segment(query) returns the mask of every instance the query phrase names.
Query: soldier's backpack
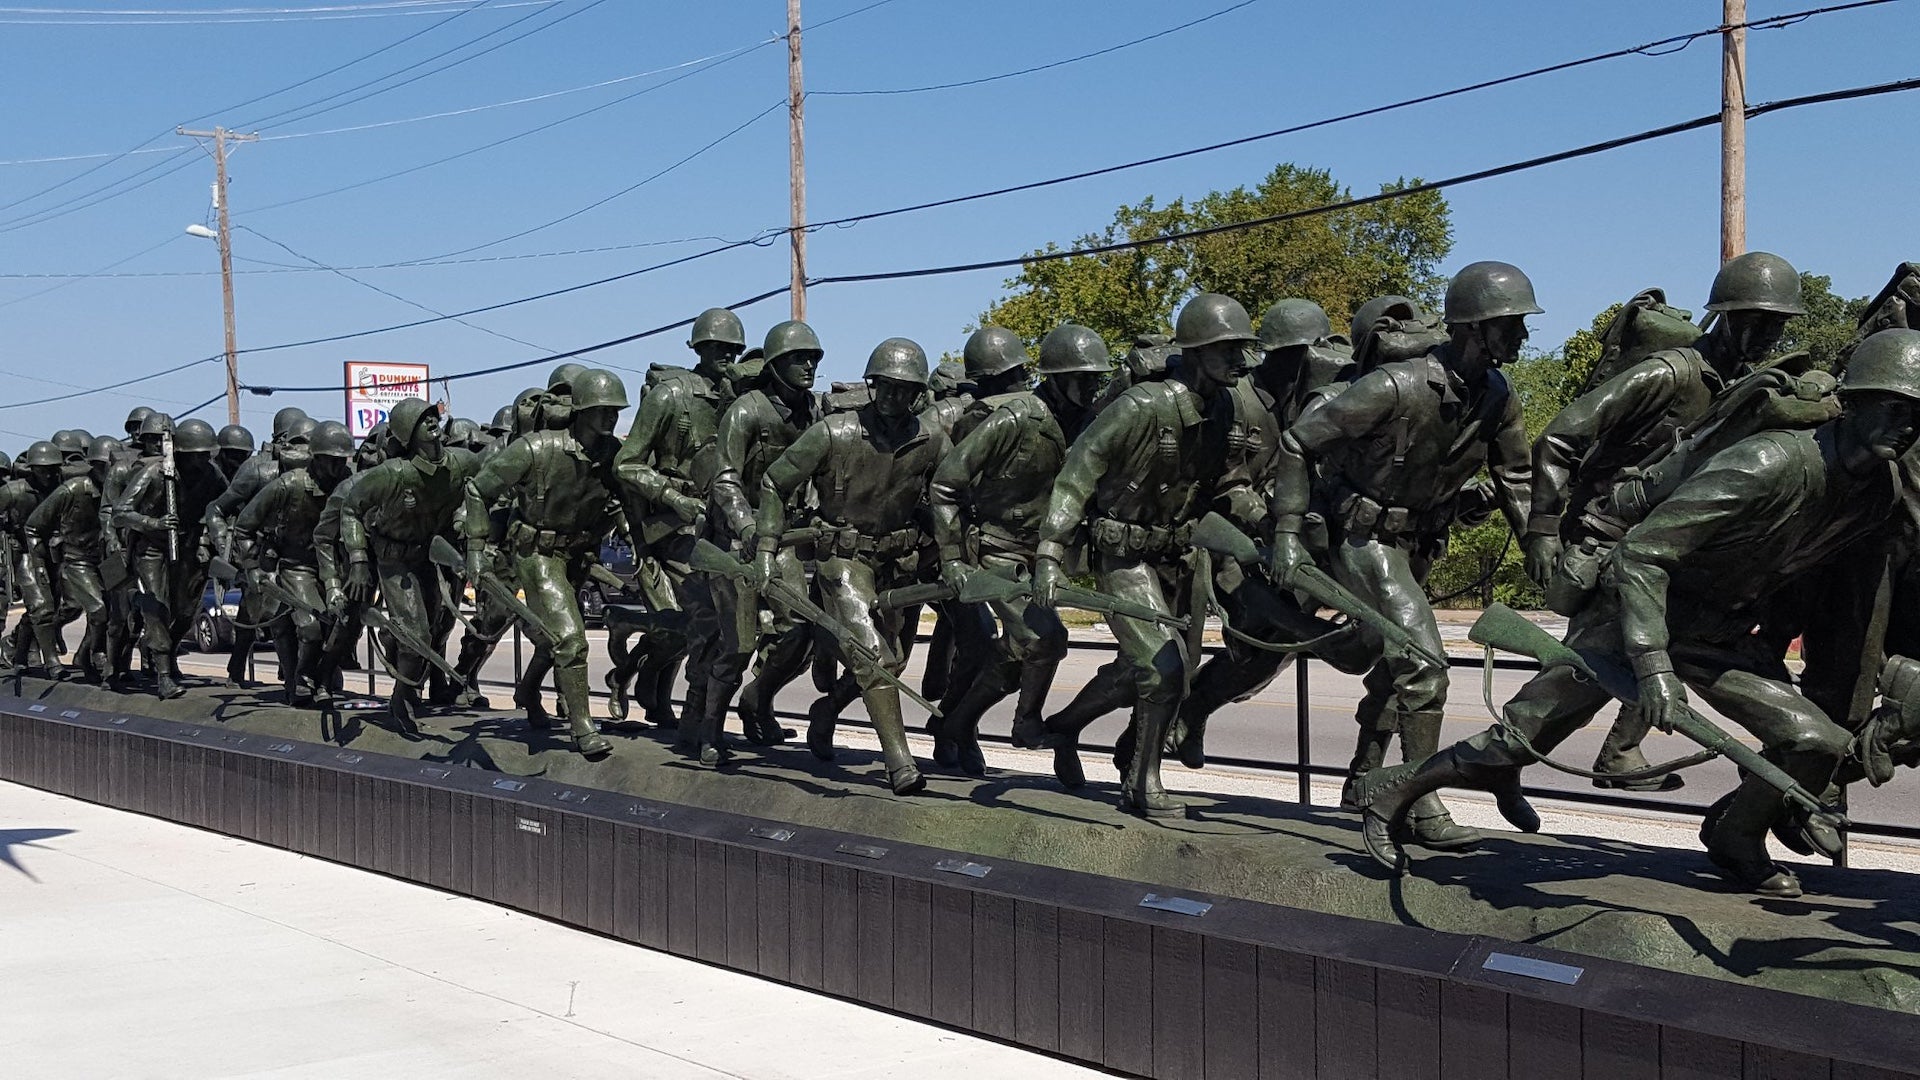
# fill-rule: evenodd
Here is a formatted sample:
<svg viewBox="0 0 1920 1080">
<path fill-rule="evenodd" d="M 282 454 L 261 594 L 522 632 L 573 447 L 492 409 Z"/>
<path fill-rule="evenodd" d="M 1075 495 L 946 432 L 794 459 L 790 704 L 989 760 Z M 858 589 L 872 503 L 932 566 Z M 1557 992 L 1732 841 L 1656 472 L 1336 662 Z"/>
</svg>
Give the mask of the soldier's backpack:
<svg viewBox="0 0 1920 1080">
<path fill-rule="evenodd" d="M 1357 378 L 1382 364 L 1415 359 L 1448 342 L 1450 336 L 1441 316 L 1436 313 L 1424 313 L 1414 308 L 1395 305 L 1375 320 L 1372 326 L 1362 330 L 1351 347 L 1353 368 L 1350 378 Z"/>
<path fill-rule="evenodd" d="M 1692 322 L 1692 312 L 1669 306 L 1663 289 L 1649 288 L 1638 293 L 1624 304 L 1601 332 L 1602 353 L 1586 377 L 1578 393 L 1582 395 L 1659 351 L 1692 346 L 1702 334 L 1701 328 Z"/>
<path fill-rule="evenodd" d="M 1130 349 L 1121 359 L 1109 381 L 1091 407 L 1091 412 L 1096 415 L 1121 396 L 1135 384 L 1164 378 L 1168 371 L 1171 359 L 1180 353 L 1169 335 L 1153 333 L 1136 336 Z"/>
<path fill-rule="evenodd" d="M 1904 262 L 1897 266 L 1887 285 L 1873 298 L 1859 319 L 1855 335 L 1842 354 L 1840 366 L 1844 370 L 1845 361 L 1860 342 L 1877 331 L 1892 328 L 1920 328 L 1920 263 Z"/>
</svg>

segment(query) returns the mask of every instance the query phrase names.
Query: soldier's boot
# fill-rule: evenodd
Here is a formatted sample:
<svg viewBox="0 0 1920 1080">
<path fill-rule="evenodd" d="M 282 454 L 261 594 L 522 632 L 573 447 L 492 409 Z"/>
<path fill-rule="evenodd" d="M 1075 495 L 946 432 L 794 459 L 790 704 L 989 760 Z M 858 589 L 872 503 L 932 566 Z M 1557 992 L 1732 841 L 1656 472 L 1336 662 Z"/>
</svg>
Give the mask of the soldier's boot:
<svg viewBox="0 0 1920 1080">
<path fill-rule="evenodd" d="M 258 630 L 236 624 L 233 631 L 234 637 L 226 669 L 226 686 L 230 688 L 243 688 L 249 685 L 247 670 L 257 639 Z"/>
<path fill-rule="evenodd" d="M 825 650 L 815 650 L 811 658 L 811 677 L 817 693 L 825 694 L 830 692 L 838 680 L 839 674 L 837 660 Z"/>
<path fill-rule="evenodd" d="M 763 656 L 758 672 L 739 692 L 739 709 L 748 740 L 758 746 L 778 745 L 794 738 L 797 732 L 778 723 L 774 716 L 774 701 L 778 690 L 793 682 L 810 659 L 812 648 L 808 632 L 791 630 L 775 637 Z"/>
<path fill-rule="evenodd" d="M 685 656 L 675 654 L 644 664 L 634 681 L 634 696 L 642 704 L 646 720 L 656 726 L 669 729 L 677 727 L 680 721 L 672 700 L 672 691 Z M 687 711 L 692 712 L 690 700 Z"/>
<path fill-rule="evenodd" d="M 1710 860 L 1726 880 L 1744 891 L 1775 898 L 1791 898 L 1801 896 L 1801 884 L 1793 872 L 1773 862 L 1766 849 L 1767 832 L 1781 812 L 1780 793 L 1749 776 L 1733 793 L 1714 804 L 1702 826 L 1701 833 Z"/>
<path fill-rule="evenodd" d="M 1541 820 L 1522 793 L 1519 764 L 1489 764 L 1464 758 L 1458 746 L 1451 746 L 1417 763 L 1373 769 L 1356 783 L 1356 801 L 1363 814 L 1363 838 L 1372 857 L 1387 869 L 1403 873 L 1407 861 L 1400 844 L 1407 835 L 1408 817 L 1419 800 L 1447 787 L 1463 787 L 1492 793 L 1502 817 L 1521 832 L 1538 832 Z"/>
<path fill-rule="evenodd" d="M 601 679 L 609 694 L 608 716 L 613 721 L 627 721 L 629 714 L 628 686 L 638 662 L 631 651 L 631 633 L 627 630 L 610 628 L 607 640 L 610 667 Z"/>
<path fill-rule="evenodd" d="M 490 707 L 490 701 L 479 689 L 482 670 L 494 651 L 496 643 L 466 634 L 462 639 L 454 667 L 460 674 L 462 685 L 456 702 L 461 708 L 483 710 Z"/>
<path fill-rule="evenodd" d="M 1192 694 L 1182 703 L 1172 729 L 1168 733 L 1166 750 L 1175 754 L 1184 767 L 1197 770 L 1205 767 L 1204 736 L 1209 717 L 1219 706 L 1201 694 Z"/>
<path fill-rule="evenodd" d="M 1160 769 L 1167 729 L 1178 711 L 1180 703 L 1177 699 L 1169 701 L 1141 700 L 1135 707 L 1135 726 L 1138 730 L 1133 755 L 1122 781 L 1121 808 L 1126 812 L 1150 818 L 1182 817 L 1186 812 L 1185 804 L 1169 796 L 1162 786 Z"/>
<path fill-rule="evenodd" d="M 82 638 L 78 660 L 81 678 L 89 684 L 103 684 L 107 677 L 107 656 L 105 644 L 105 627 L 99 619 L 89 619 Z"/>
<path fill-rule="evenodd" d="M 1468 849 L 1478 844 L 1484 838 L 1477 830 L 1455 823 L 1437 793 L 1427 793 L 1415 801 L 1407 813 L 1413 842 L 1433 850 L 1452 851 Z M 1437 710 L 1403 714 L 1400 727 L 1403 762 L 1417 765 L 1438 751 L 1441 713 Z"/>
<path fill-rule="evenodd" d="M 900 698 L 897 692 L 878 691 L 866 695 L 865 705 L 880 744 L 890 786 L 897 796 L 914 795 L 924 789 L 926 783 L 911 755 L 907 740 Z"/>
<path fill-rule="evenodd" d="M 58 642 L 56 629 L 51 623 L 33 622 L 32 627 L 32 637 L 41 654 L 45 677 L 52 681 L 63 681 L 69 677 L 69 670 L 61 659 L 62 651 Z"/>
<path fill-rule="evenodd" d="M 1101 669 L 1062 710 L 1044 722 L 1041 747 L 1054 750 L 1054 773 L 1061 784 L 1071 790 L 1085 785 L 1085 776 L 1079 753 L 1079 738 L 1085 728 L 1101 717 L 1133 702 L 1135 691 L 1130 668 L 1110 662 Z"/>
<path fill-rule="evenodd" d="M 612 744 L 593 726 L 589 690 L 589 677 L 586 665 L 581 664 L 556 669 L 555 678 L 560 699 L 567 701 L 568 724 L 576 752 L 590 760 L 599 760 L 612 752 Z"/>
<path fill-rule="evenodd" d="M 396 680 L 388 698 L 388 713 L 404 735 L 415 735 L 421 733 L 418 721 L 421 703 L 418 686 L 410 686 Z M 408 677 L 417 678 L 419 673 L 414 673 Z"/>
<path fill-rule="evenodd" d="M 163 700 L 179 698 L 185 694 L 185 688 L 179 683 L 177 667 L 174 657 L 163 652 L 152 653 L 151 669 L 154 674 L 156 695 Z"/>
<path fill-rule="evenodd" d="M 1632 705 L 1623 705 L 1610 729 L 1593 765 L 1593 771 L 1605 774 L 1630 774 L 1648 769 L 1650 764 L 1640 746 L 1650 730 L 1650 724 L 1642 718 L 1639 709 Z M 1684 786 L 1684 779 L 1679 773 L 1674 772 L 1638 779 L 1617 779 L 1612 776 L 1594 777 L 1593 786 L 1605 789 L 1620 789 L 1638 792 L 1656 792 L 1676 790 Z"/>
<path fill-rule="evenodd" d="M 324 707 L 331 704 L 331 694 L 327 687 L 321 667 L 323 643 L 317 640 L 300 639 L 296 641 L 293 663 L 295 695 L 313 707 Z"/>
<path fill-rule="evenodd" d="M 986 765 L 979 738 L 978 725 L 987 710 L 1010 693 L 1017 684 L 1021 668 L 1018 661 L 1001 659 L 990 663 L 977 672 L 964 691 L 958 694 L 951 708 L 943 708 L 940 734 L 953 749 L 954 757 L 952 764 L 968 776 L 979 777 L 985 775 Z"/>
<path fill-rule="evenodd" d="M 1056 660 L 1030 661 L 1024 664 L 1019 677 L 1018 696 L 1012 727 L 1011 745 L 1020 748 L 1037 748 L 1042 745 L 1045 735 L 1043 712 L 1046 695 L 1052 684 L 1060 662 Z"/>
<path fill-rule="evenodd" d="M 1391 732 L 1384 732 L 1361 726 L 1357 735 L 1355 752 L 1346 778 L 1343 782 L 1339 806 L 1343 810 L 1359 813 L 1361 808 L 1356 800 L 1356 788 L 1366 775 L 1383 765 L 1387 747 L 1391 739 Z"/>
<path fill-rule="evenodd" d="M 939 701 L 948 695 L 950 687 L 950 677 L 954 661 L 954 622 L 936 607 L 936 622 L 928 641 L 921 683 L 921 694 L 929 700 Z"/>
<path fill-rule="evenodd" d="M 438 665 L 431 665 L 429 673 L 427 704 L 436 707 L 448 707 L 457 704 L 464 686 L 449 678 Z"/>
<path fill-rule="evenodd" d="M 547 675 L 551 668 L 551 662 L 545 653 L 537 651 L 523 669 L 521 677 L 516 683 L 513 698 L 514 705 L 524 711 L 530 726 L 540 729 L 549 729 L 557 726 L 546 708 L 542 688 Z"/>
<path fill-rule="evenodd" d="M 851 673 L 845 673 L 835 682 L 829 692 L 816 700 L 809 710 L 806 740 L 809 750 L 821 761 L 834 761 L 836 754 L 833 739 L 839 713 L 861 696 L 858 685 Z"/>
<path fill-rule="evenodd" d="M 299 707 L 304 701 L 300 676 L 299 641 L 295 633 L 289 630 L 274 635 L 273 643 L 286 703 L 291 707 Z"/>
</svg>

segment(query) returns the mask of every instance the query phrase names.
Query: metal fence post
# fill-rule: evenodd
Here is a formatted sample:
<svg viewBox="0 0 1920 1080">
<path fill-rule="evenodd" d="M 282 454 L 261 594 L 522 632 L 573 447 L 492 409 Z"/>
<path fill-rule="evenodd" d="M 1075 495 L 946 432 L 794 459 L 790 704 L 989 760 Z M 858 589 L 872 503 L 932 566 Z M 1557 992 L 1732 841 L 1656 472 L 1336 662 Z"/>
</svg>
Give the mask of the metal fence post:
<svg viewBox="0 0 1920 1080">
<path fill-rule="evenodd" d="M 1299 805 L 1311 805 L 1311 798 L 1310 728 L 1308 658 L 1303 654 L 1297 654 L 1295 663 L 1296 669 L 1296 710 L 1298 801 Z"/>
</svg>

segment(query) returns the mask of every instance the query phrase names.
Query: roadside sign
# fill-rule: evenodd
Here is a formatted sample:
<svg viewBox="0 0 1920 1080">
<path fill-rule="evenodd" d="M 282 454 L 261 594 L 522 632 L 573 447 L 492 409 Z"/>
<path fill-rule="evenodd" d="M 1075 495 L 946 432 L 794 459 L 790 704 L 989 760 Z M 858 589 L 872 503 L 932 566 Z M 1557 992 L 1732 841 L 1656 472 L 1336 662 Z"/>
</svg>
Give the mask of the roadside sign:
<svg viewBox="0 0 1920 1080">
<path fill-rule="evenodd" d="M 354 438 L 365 438 L 376 425 L 385 421 L 392 405 L 412 396 L 428 400 L 430 374 L 428 365 L 412 363 L 346 361 L 345 369 L 346 403 L 346 423 Z"/>
</svg>

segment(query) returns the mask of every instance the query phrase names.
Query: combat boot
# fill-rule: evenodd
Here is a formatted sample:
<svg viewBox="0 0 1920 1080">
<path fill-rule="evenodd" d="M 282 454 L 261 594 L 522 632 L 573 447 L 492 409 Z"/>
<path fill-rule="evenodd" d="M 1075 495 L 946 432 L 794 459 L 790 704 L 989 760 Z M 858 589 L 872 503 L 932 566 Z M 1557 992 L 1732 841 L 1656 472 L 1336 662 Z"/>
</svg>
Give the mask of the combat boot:
<svg viewBox="0 0 1920 1080">
<path fill-rule="evenodd" d="M 1524 833 L 1538 832 L 1541 820 L 1521 792 L 1519 764 L 1483 764 L 1462 760 L 1459 746 L 1447 748 L 1421 762 L 1371 770 L 1356 784 L 1356 800 L 1363 813 L 1363 839 L 1371 856 L 1384 867 L 1397 873 L 1405 871 L 1406 858 L 1400 846 L 1410 812 L 1420 799 L 1446 787 L 1461 787 L 1491 792 L 1504 819 Z"/>
<path fill-rule="evenodd" d="M 1800 882 L 1790 870 L 1774 863 L 1766 851 L 1767 831 L 1782 809 L 1779 792 L 1749 776 L 1731 796 L 1716 804 L 1720 811 L 1702 823 L 1702 837 L 1710 860 L 1728 882 L 1745 891 L 1772 898 L 1794 898 L 1802 895 Z"/>
<path fill-rule="evenodd" d="M 1361 808 L 1356 800 L 1356 787 L 1364 776 L 1383 765 L 1387 746 L 1391 738 L 1391 732 L 1383 732 L 1362 724 L 1358 729 L 1355 753 L 1342 786 L 1339 806 L 1341 810 L 1359 813 Z"/>
<path fill-rule="evenodd" d="M 1205 731 L 1210 714 L 1218 706 L 1198 695 L 1190 695 L 1182 704 L 1173 726 L 1169 733 L 1167 750 L 1175 753 L 1184 767 L 1196 770 L 1203 769 L 1206 763 L 1204 747 Z"/>
<path fill-rule="evenodd" d="M 1594 786 L 1604 789 L 1617 789 L 1638 792 L 1662 792 L 1676 790 L 1684 786 L 1684 778 L 1676 772 L 1633 779 L 1618 779 L 1614 774 L 1629 774 L 1641 772 L 1651 767 L 1640 745 L 1651 728 L 1634 705 L 1622 705 L 1596 757 L 1592 771 L 1603 774 L 1593 779 Z"/>
<path fill-rule="evenodd" d="M 809 750 L 821 761 L 834 761 L 836 756 L 833 740 L 839 714 L 861 695 L 858 685 L 851 673 L 845 673 L 837 680 L 826 695 L 817 700 L 809 709 L 806 740 Z"/>
<path fill-rule="evenodd" d="M 560 697 L 568 703 L 568 717 L 569 731 L 573 738 L 575 751 L 589 760 L 597 760 L 611 753 L 612 745 L 592 724 L 587 670 L 584 664 L 558 668 L 555 675 Z"/>
<path fill-rule="evenodd" d="M 151 667 L 154 673 L 156 694 L 161 700 L 177 699 L 186 693 L 185 688 L 179 684 L 176 664 L 173 656 L 155 652 L 152 658 Z"/>
<path fill-rule="evenodd" d="M 907 741 L 899 694 L 890 687 L 865 694 L 865 704 L 881 747 L 890 786 L 896 795 L 905 796 L 917 793 L 924 789 L 926 783 L 912 757 Z"/>
<path fill-rule="evenodd" d="M 275 633 L 273 640 L 285 702 L 290 707 L 299 707 L 303 698 L 300 682 L 299 643 L 293 632 Z"/>
<path fill-rule="evenodd" d="M 232 647 L 227 663 L 226 687 L 231 688 L 246 688 L 251 684 L 246 677 L 248 665 L 257 639 L 257 630 L 236 625 L 233 632 L 234 636 Z"/>
<path fill-rule="evenodd" d="M 331 694 L 325 694 L 326 701 L 322 701 L 325 685 L 319 677 L 320 656 L 322 651 L 322 643 L 316 640 L 299 639 L 295 645 L 291 694 L 296 700 L 311 706 L 331 703 Z"/>
<path fill-rule="evenodd" d="M 1112 661 L 1100 668 L 1095 675 L 1061 711 L 1045 721 L 1040 747 L 1054 750 L 1054 773 L 1063 786 L 1071 789 L 1085 786 L 1085 776 L 1079 753 L 1079 737 L 1086 727 L 1109 712 L 1132 704 L 1135 693 L 1131 666 L 1122 661 Z"/>
<path fill-rule="evenodd" d="M 32 637 L 37 644 L 42 657 L 45 676 L 49 681 L 65 681 L 70 673 L 61 658 L 62 652 L 57 640 L 56 628 L 49 624 L 36 622 L 32 626 Z"/>
<path fill-rule="evenodd" d="M 1012 727 L 1011 744 L 1018 748 L 1036 748 L 1041 747 L 1045 734 L 1042 712 L 1047 694 L 1052 684 L 1060 662 L 1056 660 L 1023 663 L 1019 679 L 1018 696 Z"/>
<path fill-rule="evenodd" d="M 547 654 L 537 651 L 524 667 L 514 689 L 513 702 L 516 707 L 524 711 L 530 726 L 537 729 L 551 729 L 557 725 L 545 706 L 542 685 L 552 665 L 545 658 Z"/>
<path fill-rule="evenodd" d="M 418 723 L 420 697 L 417 688 L 396 681 L 389 696 L 388 705 L 389 714 L 403 734 L 410 736 L 419 734 L 421 730 Z"/>
<path fill-rule="evenodd" d="M 1413 841 L 1433 850 L 1448 851 L 1466 850 L 1484 839 L 1478 830 L 1456 824 L 1436 793 L 1429 792 L 1416 799 L 1408 812 L 1410 830 Z M 1438 751 L 1441 715 L 1438 710 L 1402 714 L 1400 732 L 1403 762 L 1417 765 Z"/>
<path fill-rule="evenodd" d="M 1185 804 L 1169 796 L 1162 786 L 1160 769 L 1167 729 L 1179 708 L 1179 700 L 1167 701 L 1142 701 L 1135 705 L 1135 727 L 1137 731 L 1132 757 L 1122 782 L 1121 808 L 1126 812 L 1150 818 L 1184 817 L 1186 813 Z"/>
</svg>

